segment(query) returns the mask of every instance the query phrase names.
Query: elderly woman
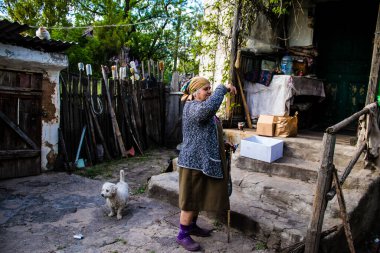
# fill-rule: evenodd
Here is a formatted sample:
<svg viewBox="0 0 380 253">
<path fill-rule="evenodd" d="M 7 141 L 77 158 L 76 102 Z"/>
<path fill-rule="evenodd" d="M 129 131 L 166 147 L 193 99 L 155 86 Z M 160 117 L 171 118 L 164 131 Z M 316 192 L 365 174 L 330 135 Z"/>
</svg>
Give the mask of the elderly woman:
<svg viewBox="0 0 380 253">
<path fill-rule="evenodd" d="M 180 228 L 176 241 L 187 250 L 192 251 L 196 251 L 200 249 L 200 245 L 191 238 L 190 235 L 206 237 L 211 235 L 211 231 L 200 228 L 196 223 L 199 211 L 220 211 L 229 210 L 228 181 L 228 174 L 225 159 L 225 149 L 222 134 L 223 134 L 221 125 L 218 119 L 215 115 L 221 104 L 226 93 L 236 94 L 236 88 L 229 84 L 227 86 L 219 85 L 212 95 L 210 82 L 205 77 L 195 77 L 182 88 L 184 94 L 181 100 L 186 101 L 183 110 L 183 144 L 178 158 L 179 174 L 179 206 L 181 210 L 180 219 Z"/>
</svg>

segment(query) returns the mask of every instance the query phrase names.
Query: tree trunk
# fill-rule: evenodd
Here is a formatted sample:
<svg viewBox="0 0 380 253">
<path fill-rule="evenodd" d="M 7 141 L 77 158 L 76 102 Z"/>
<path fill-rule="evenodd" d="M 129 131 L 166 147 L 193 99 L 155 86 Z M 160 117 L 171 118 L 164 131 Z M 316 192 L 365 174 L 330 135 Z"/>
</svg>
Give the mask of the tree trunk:
<svg viewBox="0 0 380 253">
<path fill-rule="evenodd" d="M 380 34 L 379 36 L 380 30 L 380 4 L 379 6 L 378 15 L 377 19 L 375 35 L 373 49 L 371 68 L 368 87 L 366 101 L 366 105 L 367 105 L 375 101 L 376 97 L 377 89 L 378 79 L 380 60 Z"/>
<path fill-rule="evenodd" d="M 181 18 L 181 10 L 179 10 L 179 15 L 177 21 L 176 32 L 176 36 L 174 52 L 173 57 L 174 61 L 173 66 L 173 72 L 177 71 L 177 65 L 178 53 L 180 37 Z"/>
<path fill-rule="evenodd" d="M 240 21 L 241 17 L 241 11 L 242 5 L 241 0 L 235 0 L 235 6 L 233 24 L 231 40 L 230 62 L 229 71 L 229 81 L 233 84 L 237 83 L 236 82 L 236 77 L 234 69 L 234 66 L 236 59 L 238 48 L 239 26 Z M 233 101 L 232 102 L 230 97 L 227 100 L 227 106 L 226 110 L 227 118 L 230 119 L 231 117 L 231 113 L 230 106 Z"/>
</svg>

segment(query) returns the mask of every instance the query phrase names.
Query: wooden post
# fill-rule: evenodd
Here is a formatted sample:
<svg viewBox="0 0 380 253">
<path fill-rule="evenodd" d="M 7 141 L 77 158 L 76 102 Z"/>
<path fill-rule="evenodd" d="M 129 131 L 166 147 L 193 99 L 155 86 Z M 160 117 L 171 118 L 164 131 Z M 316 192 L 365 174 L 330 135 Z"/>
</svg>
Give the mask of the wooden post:
<svg viewBox="0 0 380 253">
<path fill-rule="evenodd" d="M 380 64 L 380 3 L 379 5 L 378 15 L 377 19 L 375 35 L 373 49 L 371 68 L 368 87 L 366 101 L 366 105 L 367 105 L 375 101 L 375 97 L 377 92 L 378 76 Z"/>
<path fill-rule="evenodd" d="M 330 190 L 332 182 L 332 175 L 334 166 L 333 163 L 333 159 L 335 146 L 336 136 L 331 134 L 325 133 L 323 137 L 323 151 L 321 157 L 320 168 L 318 172 L 318 176 L 314 198 L 312 216 L 308 228 L 305 243 L 305 252 L 310 253 L 317 253 L 319 249 L 319 246 L 325 210 L 326 210 L 327 202 L 326 194 Z"/>
<path fill-rule="evenodd" d="M 336 188 L 338 201 L 340 209 L 340 212 L 341 218 L 343 222 L 344 228 L 349 249 L 351 253 L 355 253 L 355 247 L 354 249 L 353 239 L 350 226 L 345 203 L 344 196 L 342 190 L 341 185 L 338 178 L 337 170 L 334 168 L 333 170 L 333 174 L 334 184 Z"/>
</svg>

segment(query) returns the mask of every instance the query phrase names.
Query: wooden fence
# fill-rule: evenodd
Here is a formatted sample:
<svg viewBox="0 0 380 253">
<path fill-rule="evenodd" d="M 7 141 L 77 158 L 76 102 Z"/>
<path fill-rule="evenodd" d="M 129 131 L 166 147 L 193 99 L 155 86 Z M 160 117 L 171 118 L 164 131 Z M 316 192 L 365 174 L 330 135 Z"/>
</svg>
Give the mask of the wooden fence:
<svg viewBox="0 0 380 253">
<path fill-rule="evenodd" d="M 99 79 L 86 76 L 81 73 L 78 75 L 62 73 L 60 78 L 61 110 L 61 120 L 59 132 L 60 146 L 60 157 L 66 168 L 74 166 L 77 159 L 78 149 L 80 149 L 79 158 L 84 159 L 88 166 L 107 160 L 115 159 L 123 157 L 127 154 L 132 156 L 134 152 L 141 153 L 153 145 L 163 144 L 165 113 L 165 95 L 163 83 L 153 78 L 144 81 L 127 79 L 123 80 Z M 80 138 L 84 132 L 84 138 Z"/>
</svg>

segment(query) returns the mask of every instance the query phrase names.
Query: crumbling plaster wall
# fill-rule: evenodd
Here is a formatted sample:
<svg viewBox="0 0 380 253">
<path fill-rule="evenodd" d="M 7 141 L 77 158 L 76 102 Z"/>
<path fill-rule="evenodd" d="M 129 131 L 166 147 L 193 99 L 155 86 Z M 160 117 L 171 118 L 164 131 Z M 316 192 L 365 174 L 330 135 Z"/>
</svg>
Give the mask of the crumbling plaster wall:
<svg viewBox="0 0 380 253">
<path fill-rule="evenodd" d="M 58 153 L 58 131 L 60 120 L 60 112 L 59 75 L 60 71 L 68 66 L 68 59 L 66 55 L 58 53 L 51 53 L 38 51 L 16 46 L 4 44 L 0 43 L 0 67 L 6 69 L 20 71 L 40 73 L 43 73 L 42 88 L 42 95 L 41 108 L 42 120 L 41 149 L 41 170 L 47 170 L 52 169 Z"/>
</svg>

